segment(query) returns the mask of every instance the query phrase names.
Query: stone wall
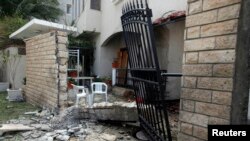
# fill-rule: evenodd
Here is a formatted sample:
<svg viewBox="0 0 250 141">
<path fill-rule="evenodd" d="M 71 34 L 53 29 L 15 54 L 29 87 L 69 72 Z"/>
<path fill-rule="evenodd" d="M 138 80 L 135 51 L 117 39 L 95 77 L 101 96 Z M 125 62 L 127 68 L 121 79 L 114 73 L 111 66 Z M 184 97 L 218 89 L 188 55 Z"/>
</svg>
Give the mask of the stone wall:
<svg viewBox="0 0 250 141">
<path fill-rule="evenodd" d="M 39 35 L 26 40 L 26 55 L 27 59 L 26 78 L 26 89 L 25 96 L 27 101 L 33 104 L 38 105 L 43 107 L 54 108 L 58 108 L 65 105 L 63 104 L 67 99 L 67 68 L 68 52 L 66 47 L 68 39 L 66 33 L 58 31 L 54 31 L 48 33 Z"/>
<path fill-rule="evenodd" d="M 241 3 L 241 0 L 188 0 L 188 5 L 186 23 L 185 43 L 184 47 L 183 72 L 184 76 L 183 77 L 182 86 L 179 127 L 180 131 L 178 138 L 179 141 L 189 140 L 196 141 L 207 140 L 207 128 L 208 124 L 229 124 L 230 122 L 231 103 L 233 86 L 233 79 L 235 56 L 236 41 L 237 35 L 238 20 Z"/>
</svg>

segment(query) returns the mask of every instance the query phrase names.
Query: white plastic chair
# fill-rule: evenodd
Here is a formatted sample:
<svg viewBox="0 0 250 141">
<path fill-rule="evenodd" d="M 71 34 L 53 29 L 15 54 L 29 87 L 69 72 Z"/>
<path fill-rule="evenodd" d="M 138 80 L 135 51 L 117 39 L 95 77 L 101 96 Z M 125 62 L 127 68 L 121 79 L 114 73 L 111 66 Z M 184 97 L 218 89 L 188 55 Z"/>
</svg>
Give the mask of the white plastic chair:
<svg viewBox="0 0 250 141">
<path fill-rule="evenodd" d="M 88 92 L 87 88 L 86 88 L 83 86 L 79 86 L 72 84 L 73 85 L 73 89 L 74 93 L 76 96 L 76 107 L 78 107 L 79 102 L 80 98 L 83 98 L 84 96 L 85 100 L 86 105 L 87 103 L 87 97 L 86 99 Z"/>
<path fill-rule="evenodd" d="M 91 90 L 93 95 L 93 99 L 92 99 L 94 102 L 94 95 L 97 94 L 104 94 L 106 99 L 106 103 L 107 101 L 107 95 L 108 85 L 107 87 L 106 83 L 100 82 L 95 82 L 91 84 Z"/>
</svg>

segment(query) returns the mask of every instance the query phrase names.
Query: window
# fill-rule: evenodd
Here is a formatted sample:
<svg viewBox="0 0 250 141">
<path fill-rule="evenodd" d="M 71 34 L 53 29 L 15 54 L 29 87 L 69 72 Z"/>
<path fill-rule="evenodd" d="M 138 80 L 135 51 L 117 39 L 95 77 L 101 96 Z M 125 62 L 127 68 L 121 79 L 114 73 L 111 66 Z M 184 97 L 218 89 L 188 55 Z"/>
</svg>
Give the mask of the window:
<svg viewBox="0 0 250 141">
<path fill-rule="evenodd" d="M 101 10 L 101 0 L 91 0 L 91 4 L 90 8 L 96 10 Z"/>
<path fill-rule="evenodd" d="M 67 14 L 71 14 L 71 4 L 67 4 L 67 8 L 66 6 L 67 10 L 66 8 L 67 12 L 66 10 Z"/>
<path fill-rule="evenodd" d="M 82 0 L 82 11 L 84 11 L 84 7 L 85 5 L 84 0 Z"/>
</svg>

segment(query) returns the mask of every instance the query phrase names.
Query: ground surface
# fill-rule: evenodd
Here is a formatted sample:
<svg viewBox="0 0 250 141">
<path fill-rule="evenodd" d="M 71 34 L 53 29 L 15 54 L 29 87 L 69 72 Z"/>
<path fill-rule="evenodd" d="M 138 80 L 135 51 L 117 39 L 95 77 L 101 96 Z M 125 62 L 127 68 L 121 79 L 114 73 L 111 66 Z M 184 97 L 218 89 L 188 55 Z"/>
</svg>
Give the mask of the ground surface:
<svg viewBox="0 0 250 141">
<path fill-rule="evenodd" d="M 40 108 L 31 105 L 25 102 L 9 102 L 7 99 L 6 101 L 7 93 L 5 92 L 0 92 L 0 122 L 4 122 L 11 119 L 17 118 L 21 115 L 25 116 L 26 115 L 22 115 L 26 112 L 38 110 Z"/>
<path fill-rule="evenodd" d="M 89 141 L 107 141 L 106 137 L 110 138 L 110 141 L 112 141 L 112 137 L 117 138 L 113 141 L 140 141 L 135 138 L 135 134 L 139 129 L 138 127 L 129 125 L 122 123 L 99 122 L 95 121 L 87 120 L 79 120 L 78 124 L 71 127 L 64 127 L 60 129 L 53 129 L 51 125 L 53 117 L 51 117 L 51 113 L 42 111 L 43 115 L 41 113 L 37 115 L 32 115 L 28 116 L 23 114 L 26 112 L 36 111 L 40 109 L 24 102 L 8 102 L 6 99 L 7 93 L 0 93 L 0 119 L 2 123 L 22 124 L 34 126 L 35 124 L 36 129 L 31 131 L 19 132 L 9 132 L 4 134 L 3 137 L 0 136 L 4 141 L 40 141 L 47 140 L 52 137 L 55 140 L 60 140 L 60 138 L 69 138 L 68 141 L 82 141 L 80 140 Z M 170 126 L 173 139 L 173 141 L 176 141 L 177 136 L 179 108 L 179 101 L 169 101 L 167 108 L 169 115 Z M 98 96 L 95 98 L 95 102 L 105 101 L 103 96 Z M 115 96 L 109 96 L 109 101 L 113 101 L 122 100 Z M 70 130 L 78 130 L 74 133 L 71 133 Z M 80 130 L 77 129 L 80 128 Z"/>
</svg>

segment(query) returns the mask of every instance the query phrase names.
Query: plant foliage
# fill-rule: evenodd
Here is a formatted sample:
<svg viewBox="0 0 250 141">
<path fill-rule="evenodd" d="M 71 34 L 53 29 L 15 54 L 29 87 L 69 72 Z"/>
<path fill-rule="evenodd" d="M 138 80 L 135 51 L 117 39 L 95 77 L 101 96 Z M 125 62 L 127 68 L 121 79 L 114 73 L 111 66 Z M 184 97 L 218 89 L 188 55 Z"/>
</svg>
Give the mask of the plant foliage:
<svg viewBox="0 0 250 141">
<path fill-rule="evenodd" d="M 46 20 L 51 21 L 55 21 L 57 20 L 59 16 L 63 14 L 63 11 L 57 6 L 59 5 L 58 0 L 0 0 L 0 48 L 4 46 L 6 46 L 10 44 L 23 44 L 23 42 L 19 40 L 17 40 L 9 39 L 9 35 L 25 24 L 29 20 L 33 18 L 43 19 Z"/>
<path fill-rule="evenodd" d="M 68 36 L 69 42 L 69 47 L 73 47 L 75 46 L 83 48 L 92 48 L 94 47 L 93 34 L 95 33 L 87 33 L 83 32 L 83 33 L 76 37 L 72 36 L 74 35 L 70 35 Z"/>
<path fill-rule="evenodd" d="M 63 11 L 58 7 L 59 3 L 58 0 L 1 0 L 0 3 L 0 15 L 1 17 L 6 16 L 10 16 L 17 15 L 21 16 L 25 19 L 30 19 L 34 17 L 40 19 L 48 20 L 51 21 L 55 21 L 59 16 L 63 14 Z"/>
<path fill-rule="evenodd" d="M 18 29 L 26 23 L 27 23 L 27 20 L 26 20 L 19 16 L 5 16 L 0 19 L 0 47 L 7 46 L 10 44 L 23 44 L 25 43 L 21 40 L 17 40 L 13 39 L 11 40 L 9 39 L 9 35 Z"/>
</svg>

